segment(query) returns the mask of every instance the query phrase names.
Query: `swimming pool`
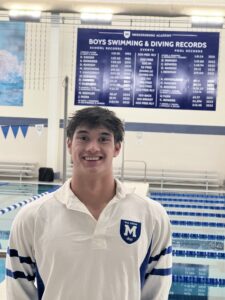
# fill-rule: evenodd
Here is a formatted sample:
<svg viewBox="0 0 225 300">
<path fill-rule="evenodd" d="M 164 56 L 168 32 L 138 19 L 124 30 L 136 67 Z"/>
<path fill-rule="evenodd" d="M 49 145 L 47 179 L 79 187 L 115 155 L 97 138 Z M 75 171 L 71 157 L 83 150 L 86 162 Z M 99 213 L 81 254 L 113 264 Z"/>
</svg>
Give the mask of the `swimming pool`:
<svg viewBox="0 0 225 300">
<path fill-rule="evenodd" d="M 58 185 L 42 184 L 14 183 L 0 182 L 0 249 L 7 249 L 8 238 L 12 222 L 20 207 L 24 206 L 26 204 L 35 200 L 39 197 L 47 192 L 58 188 Z"/>
<path fill-rule="evenodd" d="M 193 300 L 224 300 L 225 286 L 225 195 L 188 194 L 180 193 L 151 193 L 150 197 L 160 202 L 166 209 L 171 221 L 172 227 L 173 263 L 173 284 L 170 293 L 169 300 L 184 300 L 188 299 Z"/>
<path fill-rule="evenodd" d="M 169 299 L 174 300 L 224 300 L 225 288 L 225 195 L 189 194 L 175 193 L 155 193 L 149 194 L 149 197 L 159 201 L 166 209 L 171 220 L 172 228 L 173 260 L 173 282 Z M 0 212 L 7 207 L 12 207 L 12 210 L 0 215 L 0 240 L 2 248 L 6 250 L 7 246 L 8 238 L 12 221 L 20 207 L 19 203 L 25 204 L 24 200 L 34 200 L 34 196 L 59 187 L 58 186 L 35 184 L 0 183 Z M 5 260 L 0 258 L 0 282 L 4 280 L 5 274 Z"/>
</svg>

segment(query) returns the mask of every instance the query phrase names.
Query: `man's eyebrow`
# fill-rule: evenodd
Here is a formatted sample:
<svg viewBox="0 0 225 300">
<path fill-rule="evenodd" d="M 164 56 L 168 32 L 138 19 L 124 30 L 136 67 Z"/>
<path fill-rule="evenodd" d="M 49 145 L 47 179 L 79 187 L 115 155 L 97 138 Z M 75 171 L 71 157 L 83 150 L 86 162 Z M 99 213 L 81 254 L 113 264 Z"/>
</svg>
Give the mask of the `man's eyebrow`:
<svg viewBox="0 0 225 300">
<path fill-rule="evenodd" d="M 76 131 L 76 134 L 89 134 L 89 131 L 85 130 L 80 130 Z M 106 132 L 104 131 L 99 133 L 101 134 L 100 135 L 110 136 L 114 135 L 110 132 Z"/>
<path fill-rule="evenodd" d="M 108 132 L 102 132 L 100 133 L 101 135 L 112 136 L 112 133 Z"/>
<path fill-rule="evenodd" d="M 75 133 L 80 134 L 82 134 L 86 133 L 87 135 L 88 131 L 84 130 L 79 130 Z"/>
</svg>

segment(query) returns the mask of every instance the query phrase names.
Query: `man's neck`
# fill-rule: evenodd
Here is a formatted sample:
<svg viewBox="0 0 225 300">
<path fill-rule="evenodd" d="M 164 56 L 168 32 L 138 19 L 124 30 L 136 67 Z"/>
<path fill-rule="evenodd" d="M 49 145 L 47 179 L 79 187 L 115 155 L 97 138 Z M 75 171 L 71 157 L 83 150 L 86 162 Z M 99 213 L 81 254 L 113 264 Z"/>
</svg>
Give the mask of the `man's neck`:
<svg viewBox="0 0 225 300">
<path fill-rule="evenodd" d="M 89 210 L 97 220 L 101 212 L 108 203 L 114 196 L 116 192 L 116 184 L 112 174 L 111 176 L 105 176 L 96 178 L 96 176 L 93 176 L 82 178 L 82 176 L 73 176 L 71 182 L 71 188 L 73 192 L 79 199 Z"/>
</svg>

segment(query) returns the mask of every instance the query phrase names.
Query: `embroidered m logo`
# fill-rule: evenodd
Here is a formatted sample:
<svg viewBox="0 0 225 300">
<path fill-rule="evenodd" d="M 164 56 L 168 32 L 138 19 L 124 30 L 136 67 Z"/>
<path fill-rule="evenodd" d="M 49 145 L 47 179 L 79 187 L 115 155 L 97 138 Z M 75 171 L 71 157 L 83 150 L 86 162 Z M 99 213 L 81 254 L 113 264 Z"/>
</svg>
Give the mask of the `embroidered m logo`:
<svg viewBox="0 0 225 300">
<path fill-rule="evenodd" d="M 120 227 L 120 234 L 122 238 L 126 243 L 130 244 L 136 242 L 140 236 L 141 230 L 141 223 L 127 220 L 121 220 Z"/>
</svg>

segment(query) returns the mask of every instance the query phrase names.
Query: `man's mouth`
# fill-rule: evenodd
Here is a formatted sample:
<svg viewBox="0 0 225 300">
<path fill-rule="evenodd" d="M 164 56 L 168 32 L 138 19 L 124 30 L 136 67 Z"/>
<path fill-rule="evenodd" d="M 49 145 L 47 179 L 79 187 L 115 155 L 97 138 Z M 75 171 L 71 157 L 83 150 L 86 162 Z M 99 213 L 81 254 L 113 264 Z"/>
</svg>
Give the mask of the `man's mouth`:
<svg viewBox="0 0 225 300">
<path fill-rule="evenodd" d="M 82 158 L 85 160 L 88 161 L 97 161 L 102 159 L 102 156 L 86 156 Z"/>
</svg>

